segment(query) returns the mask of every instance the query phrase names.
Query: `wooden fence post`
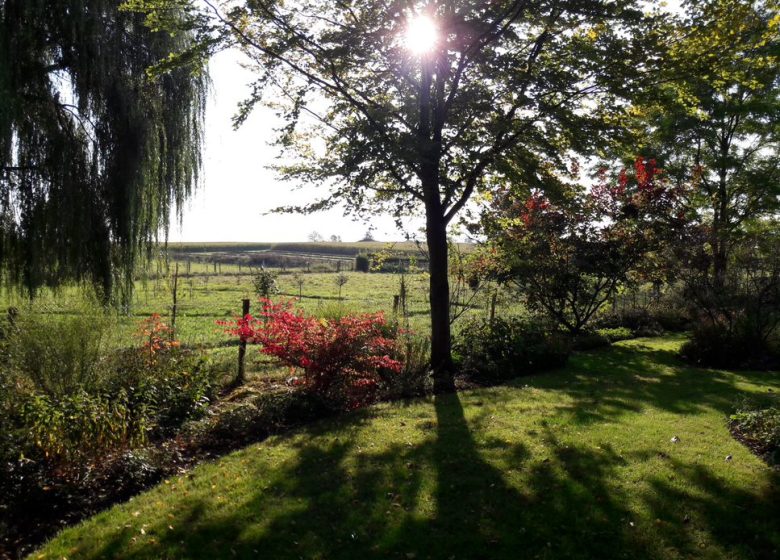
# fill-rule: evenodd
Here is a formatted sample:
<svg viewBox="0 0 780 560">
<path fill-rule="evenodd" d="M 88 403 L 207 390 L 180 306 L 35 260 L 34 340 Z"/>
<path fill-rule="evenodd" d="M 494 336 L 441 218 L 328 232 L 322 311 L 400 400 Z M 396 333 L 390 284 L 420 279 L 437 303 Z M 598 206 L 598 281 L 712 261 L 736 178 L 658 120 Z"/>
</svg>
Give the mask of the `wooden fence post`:
<svg viewBox="0 0 780 560">
<path fill-rule="evenodd" d="M 245 381 L 245 366 L 246 344 L 246 340 L 241 340 L 239 344 L 238 365 L 238 371 L 236 381 L 236 385 L 242 385 Z M 242 318 L 245 318 L 250 312 L 250 299 L 243 299 L 242 306 Z"/>
<path fill-rule="evenodd" d="M 180 263 L 176 262 L 172 285 L 172 300 L 171 323 L 171 338 L 173 339 L 175 335 L 175 327 L 177 314 L 178 292 L 179 264 Z"/>
</svg>

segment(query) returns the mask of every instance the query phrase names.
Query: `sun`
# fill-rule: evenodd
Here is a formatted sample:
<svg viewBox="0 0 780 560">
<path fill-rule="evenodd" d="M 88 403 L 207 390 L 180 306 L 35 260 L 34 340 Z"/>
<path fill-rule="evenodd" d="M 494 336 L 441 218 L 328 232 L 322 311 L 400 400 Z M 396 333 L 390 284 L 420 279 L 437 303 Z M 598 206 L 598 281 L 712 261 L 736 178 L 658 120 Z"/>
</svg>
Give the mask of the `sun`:
<svg viewBox="0 0 780 560">
<path fill-rule="evenodd" d="M 437 44 L 439 37 L 439 31 L 434 21 L 429 17 L 424 15 L 420 15 L 409 20 L 405 35 L 405 45 L 408 50 L 416 55 L 422 55 L 431 52 Z"/>
</svg>

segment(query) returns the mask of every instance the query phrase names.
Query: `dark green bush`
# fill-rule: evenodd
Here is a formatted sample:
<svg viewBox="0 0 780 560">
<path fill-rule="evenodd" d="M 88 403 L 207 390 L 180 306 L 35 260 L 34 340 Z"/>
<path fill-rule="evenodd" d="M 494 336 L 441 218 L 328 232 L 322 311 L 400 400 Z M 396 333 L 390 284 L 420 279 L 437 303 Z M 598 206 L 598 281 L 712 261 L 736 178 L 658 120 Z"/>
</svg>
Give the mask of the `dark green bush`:
<svg viewBox="0 0 780 560">
<path fill-rule="evenodd" d="M 370 258 L 366 255 L 357 255 L 355 258 L 355 272 L 363 272 L 368 273 L 370 268 Z"/>
<path fill-rule="evenodd" d="M 215 372 L 195 353 L 177 348 L 172 348 L 158 355 L 158 359 L 151 365 L 137 349 L 129 349 L 118 354 L 115 375 L 107 388 L 111 394 L 127 394 L 129 405 L 133 418 L 143 419 L 152 438 L 168 435 L 186 421 L 202 414 L 214 396 L 217 386 Z"/>
<path fill-rule="evenodd" d="M 404 333 L 399 335 L 395 331 L 392 336 L 398 336 L 403 366 L 400 372 L 386 372 L 383 376 L 383 398 L 390 400 L 420 396 L 430 393 L 432 386 L 432 378 L 430 368 L 430 341 L 428 337 L 416 335 L 412 333 Z"/>
<path fill-rule="evenodd" d="M 336 410 L 314 393 L 302 390 L 292 390 L 272 393 L 265 393 L 225 408 L 211 418 L 187 424 L 182 436 L 193 446 L 211 450 L 221 450 L 261 440 L 268 436 L 305 423 L 334 414 Z"/>
<path fill-rule="evenodd" d="M 735 414 L 730 417 L 730 427 L 735 435 L 755 452 L 763 457 L 771 464 L 776 465 L 780 464 L 780 408 L 776 402 L 771 404 L 744 403 Z"/>
<path fill-rule="evenodd" d="M 681 349 L 680 355 L 686 362 L 705 367 L 758 369 L 763 370 L 780 368 L 780 352 L 772 341 L 764 341 L 751 335 L 749 331 L 737 328 L 729 330 L 725 325 L 703 321 L 695 327 L 690 339 Z"/>
<path fill-rule="evenodd" d="M 537 372 L 560 367 L 566 364 L 571 350 L 566 337 L 559 333 L 553 332 L 539 324 L 514 318 L 515 319 L 475 320 L 467 323 L 461 331 L 454 346 L 454 353 L 462 371 L 475 380 L 491 382 L 505 380 Z"/>
<path fill-rule="evenodd" d="M 88 301 L 77 301 L 72 314 L 54 313 L 44 305 L 26 308 L 17 315 L 13 326 L 7 329 L 7 367 L 37 390 L 53 397 L 69 395 L 84 389 L 96 386 L 106 374 L 105 357 L 107 353 L 107 342 L 113 325 L 111 320 L 104 310 Z"/>
<path fill-rule="evenodd" d="M 663 334 L 663 329 L 650 311 L 646 309 L 629 309 L 625 310 L 605 313 L 601 315 L 596 323 L 597 329 L 604 329 L 625 328 L 630 329 L 635 336 L 658 336 Z"/>
<path fill-rule="evenodd" d="M 692 321 L 690 316 L 685 310 L 667 307 L 651 310 L 651 316 L 655 323 L 665 331 L 672 332 L 684 332 L 689 331 L 692 327 Z"/>
<path fill-rule="evenodd" d="M 600 332 L 584 331 L 571 337 L 571 343 L 573 350 L 580 351 L 586 351 L 593 350 L 610 346 L 611 342 L 609 338 Z"/>
</svg>

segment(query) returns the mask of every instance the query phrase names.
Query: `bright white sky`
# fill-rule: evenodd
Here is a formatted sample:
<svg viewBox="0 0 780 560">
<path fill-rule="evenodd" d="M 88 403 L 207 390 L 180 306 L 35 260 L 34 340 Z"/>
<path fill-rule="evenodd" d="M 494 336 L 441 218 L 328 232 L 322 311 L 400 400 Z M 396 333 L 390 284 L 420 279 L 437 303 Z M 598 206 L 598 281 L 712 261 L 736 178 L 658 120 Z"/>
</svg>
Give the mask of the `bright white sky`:
<svg viewBox="0 0 780 560">
<path fill-rule="evenodd" d="M 217 55 L 210 64 L 212 87 L 206 118 L 206 142 L 204 154 L 204 184 L 185 208 L 181 228 L 173 220 L 169 241 L 229 241 L 263 242 L 306 241 L 310 233 L 315 230 L 327 239 L 332 235 L 339 235 L 345 241 L 356 241 L 363 237 L 370 225 L 375 226 L 374 237 L 379 241 L 403 240 L 391 217 L 377 217 L 370 224 L 352 221 L 337 210 L 310 215 L 263 215 L 275 207 L 299 203 L 319 197 L 328 191 L 314 186 L 306 186 L 300 190 L 293 189 L 294 185 L 278 180 L 273 171 L 266 168 L 276 160 L 279 149 L 268 145 L 273 138 L 273 130 L 279 122 L 272 111 L 258 106 L 249 118 L 237 131 L 233 130 L 231 119 L 235 113 L 239 102 L 247 98 L 253 74 L 240 65 L 240 54 L 228 50 Z"/>
<path fill-rule="evenodd" d="M 387 216 L 374 218 L 370 223 L 352 221 L 337 210 L 310 215 L 265 214 L 275 207 L 300 203 L 320 197 L 326 192 L 320 187 L 309 185 L 297 190 L 290 184 L 277 179 L 273 171 L 266 168 L 277 158 L 278 149 L 269 145 L 278 122 L 272 111 L 258 106 L 239 130 L 233 130 L 231 119 L 240 101 L 247 99 L 253 74 L 240 65 L 240 53 L 228 50 L 217 55 L 210 63 L 212 90 L 206 116 L 206 142 L 204 156 L 204 184 L 185 208 L 181 227 L 172 219 L 171 242 L 187 241 L 280 242 L 306 241 L 311 231 L 316 231 L 326 239 L 338 234 L 345 241 L 356 241 L 363 237 L 369 225 L 374 226 L 374 237 L 381 241 L 395 241 L 404 239 L 404 233 L 397 229 L 393 220 Z M 409 233 L 417 236 L 424 221 L 416 219 L 406 226 Z M 679 0 L 670 0 L 657 3 L 673 11 L 679 9 Z"/>
</svg>

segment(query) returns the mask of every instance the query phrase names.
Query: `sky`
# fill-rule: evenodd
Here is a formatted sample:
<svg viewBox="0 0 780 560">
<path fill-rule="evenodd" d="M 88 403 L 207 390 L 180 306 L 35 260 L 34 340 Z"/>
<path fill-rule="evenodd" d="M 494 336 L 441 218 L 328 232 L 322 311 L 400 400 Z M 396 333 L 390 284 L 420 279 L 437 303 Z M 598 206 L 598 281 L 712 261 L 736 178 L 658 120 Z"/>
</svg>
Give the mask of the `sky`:
<svg viewBox="0 0 780 560">
<path fill-rule="evenodd" d="M 181 225 L 173 216 L 169 241 L 289 242 L 307 241 L 310 234 L 316 230 L 325 240 L 336 234 L 344 241 L 356 241 L 363 238 L 369 227 L 374 226 L 373 236 L 379 241 L 396 241 L 405 239 L 390 216 L 374 218 L 370 223 L 353 221 L 344 217 L 341 209 L 311 215 L 267 214 L 273 208 L 312 200 L 325 194 L 328 190 L 311 184 L 296 191 L 293 184 L 284 182 L 275 177 L 275 172 L 267 168 L 279 155 L 278 148 L 268 145 L 274 138 L 273 129 L 280 123 L 272 110 L 257 106 L 249 118 L 238 130 L 234 130 L 231 120 L 240 102 L 248 97 L 253 73 L 240 65 L 241 55 L 234 51 L 224 51 L 213 57 L 209 67 L 212 84 L 206 116 L 203 183 L 195 195 L 185 206 Z M 421 224 L 409 223 L 408 229 L 414 234 Z"/>
</svg>

